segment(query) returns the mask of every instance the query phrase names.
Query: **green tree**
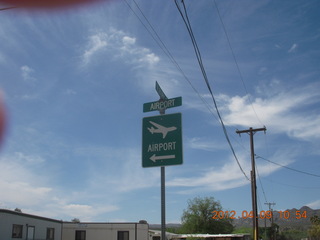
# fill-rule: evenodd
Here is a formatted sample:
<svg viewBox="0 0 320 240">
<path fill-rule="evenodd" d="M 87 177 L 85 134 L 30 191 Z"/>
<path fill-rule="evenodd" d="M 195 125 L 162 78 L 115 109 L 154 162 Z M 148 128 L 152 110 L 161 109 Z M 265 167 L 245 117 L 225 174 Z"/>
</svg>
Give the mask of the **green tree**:
<svg viewBox="0 0 320 240">
<path fill-rule="evenodd" d="M 315 215 L 316 216 L 312 216 L 310 220 L 312 224 L 312 225 L 309 230 L 308 232 L 310 237 L 311 237 L 312 240 L 320 240 L 320 219 L 319 217 Z"/>
<path fill-rule="evenodd" d="M 277 234 L 278 236 L 279 229 L 279 225 L 275 223 L 274 223 L 270 226 L 272 227 L 267 228 L 267 232 L 266 232 L 268 237 L 270 238 L 268 239 L 276 239 Z"/>
<path fill-rule="evenodd" d="M 231 233 L 234 228 L 232 224 L 232 220 L 229 218 L 217 219 L 213 219 L 213 211 L 222 211 L 222 208 L 220 202 L 215 200 L 213 197 L 207 197 L 203 198 L 197 197 L 188 201 L 188 208 L 183 211 L 182 219 L 182 224 L 181 231 L 185 233 L 207 233 L 211 234 L 226 233 Z"/>
</svg>

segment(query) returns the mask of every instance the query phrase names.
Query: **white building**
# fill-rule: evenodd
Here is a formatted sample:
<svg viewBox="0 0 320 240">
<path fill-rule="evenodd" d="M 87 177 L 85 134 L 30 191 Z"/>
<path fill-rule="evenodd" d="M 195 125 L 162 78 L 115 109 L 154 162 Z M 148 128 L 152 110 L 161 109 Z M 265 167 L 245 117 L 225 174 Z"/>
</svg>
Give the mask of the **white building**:
<svg viewBox="0 0 320 240">
<path fill-rule="evenodd" d="M 147 222 L 143 220 L 138 223 L 83 223 L 65 222 L 57 220 L 9 210 L 0 209 L 0 240 L 77 240 L 148 240 L 148 234 L 149 226 Z"/>
<path fill-rule="evenodd" d="M 17 240 L 21 239 L 25 240 L 61 240 L 62 235 L 62 221 L 57 220 L 23 213 L 15 211 L 0 209 L 0 240 Z"/>
<path fill-rule="evenodd" d="M 149 227 L 146 221 L 141 221 L 138 223 L 82 223 L 64 222 L 63 225 L 62 240 L 148 240 L 148 233 Z"/>
</svg>

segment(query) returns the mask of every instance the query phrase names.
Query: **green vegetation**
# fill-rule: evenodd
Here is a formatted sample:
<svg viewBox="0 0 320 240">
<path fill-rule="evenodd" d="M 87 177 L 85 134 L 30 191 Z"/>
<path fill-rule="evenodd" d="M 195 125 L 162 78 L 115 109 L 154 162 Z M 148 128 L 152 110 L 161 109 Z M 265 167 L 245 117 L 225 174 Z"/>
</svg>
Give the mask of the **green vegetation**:
<svg viewBox="0 0 320 240">
<path fill-rule="evenodd" d="M 235 230 L 231 233 L 237 234 L 241 234 L 246 233 L 251 235 L 251 239 L 253 237 L 252 234 L 252 228 L 250 227 L 240 227 L 242 228 L 233 229 Z"/>
<path fill-rule="evenodd" d="M 182 226 L 180 230 L 183 233 L 195 233 L 212 234 L 227 233 L 231 233 L 234 228 L 231 219 L 226 218 L 217 220 L 212 218 L 213 214 L 212 211 L 221 211 L 222 209 L 221 203 L 217 201 L 212 197 L 202 198 L 197 197 L 188 201 L 188 208 L 183 211 L 182 219 Z"/>
<path fill-rule="evenodd" d="M 310 237 L 313 239 L 318 239 L 316 240 L 320 239 L 320 219 L 319 217 L 315 215 L 316 216 L 311 217 L 310 222 L 311 220 L 312 225 L 309 230 L 308 232 Z"/>
<path fill-rule="evenodd" d="M 262 240 L 268 240 L 272 239 L 272 238 L 271 234 L 275 232 L 276 240 L 300 240 L 303 238 L 307 238 L 308 234 L 307 231 L 300 230 L 294 229 L 280 230 L 279 232 L 277 226 L 274 226 L 274 228 L 269 228 L 259 227 L 259 234 Z M 234 230 L 233 233 L 248 233 L 251 235 L 251 239 L 253 239 L 252 234 L 252 228 L 250 227 L 242 227 Z"/>
</svg>

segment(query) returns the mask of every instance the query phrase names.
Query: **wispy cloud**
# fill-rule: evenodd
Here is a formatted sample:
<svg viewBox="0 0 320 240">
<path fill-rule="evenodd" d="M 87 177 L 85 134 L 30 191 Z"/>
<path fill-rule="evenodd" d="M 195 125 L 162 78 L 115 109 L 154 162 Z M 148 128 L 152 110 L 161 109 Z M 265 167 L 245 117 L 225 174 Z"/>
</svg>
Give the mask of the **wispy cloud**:
<svg viewBox="0 0 320 240">
<path fill-rule="evenodd" d="M 102 32 L 99 32 L 89 36 L 89 40 L 87 44 L 87 47 L 84 52 L 82 58 L 83 58 L 83 62 L 85 65 L 89 63 L 91 60 L 94 54 L 99 53 L 97 52 L 103 51 L 108 44 L 107 42 L 108 36 L 106 33 Z"/>
<path fill-rule="evenodd" d="M 2 192 L 6 192 L 5 196 L 1 200 L 5 202 L 13 203 L 17 205 L 29 206 L 33 205 L 38 204 L 43 201 L 52 190 L 52 188 L 42 184 L 43 180 L 35 175 L 22 164 L 21 159 L 16 160 L 12 158 L 1 158 L 0 165 L 1 170 L 0 183 L 0 188 Z M 28 162 L 33 161 L 29 157 Z M 20 153 L 17 157 L 21 158 Z M 22 157 L 25 159 L 25 156 Z"/>
<path fill-rule="evenodd" d="M 98 206 L 94 205 L 78 204 L 67 204 L 65 205 L 61 205 L 60 208 L 64 213 L 70 216 L 73 216 L 80 219 L 82 221 L 92 221 L 93 218 L 98 215 L 102 213 L 107 213 L 109 212 L 118 210 L 119 208 L 118 206 L 112 205 Z"/>
<path fill-rule="evenodd" d="M 71 89 L 66 89 L 64 92 L 65 95 L 76 95 L 77 93 L 75 90 Z"/>
<path fill-rule="evenodd" d="M 129 64 L 134 64 L 139 66 L 142 64 L 152 65 L 159 62 L 159 57 L 154 54 L 150 49 L 138 46 L 136 42 L 136 38 L 130 36 L 122 31 L 111 28 L 109 31 L 99 31 L 90 36 L 89 35 L 87 46 L 82 55 L 83 61 L 85 65 L 89 63 L 98 52 L 102 52 L 107 51 L 111 56 L 115 58 L 119 58 Z"/>
<path fill-rule="evenodd" d="M 185 189 L 176 192 L 182 194 L 186 194 L 211 191 L 219 191 L 236 188 L 246 185 L 250 183 L 244 176 L 234 158 L 230 156 L 223 166 L 219 167 L 210 168 L 205 170 L 197 176 L 185 177 L 177 177 L 172 179 L 167 185 L 173 187 L 179 187 Z M 283 166 L 289 165 L 291 163 L 295 161 L 295 156 L 296 156 L 294 151 L 283 151 L 275 153 L 272 157 L 273 161 L 280 163 Z M 256 161 L 256 166 L 259 171 L 259 177 L 266 177 L 282 168 L 278 165 L 277 165 L 260 161 Z M 250 176 L 250 172 L 251 166 L 250 162 L 246 156 L 248 154 L 238 153 L 238 158 L 241 165 L 243 169 L 247 176 Z"/>
<path fill-rule="evenodd" d="M 300 88 L 285 90 L 278 90 L 271 94 L 262 98 L 256 98 L 254 99 L 250 96 L 231 96 L 223 95 L 219 97 L 222 105 L 223 117 L 228 125 L 238 125 L 247 127 L 256 125 L 257 121 L 256 113 L 263 124 L 264 124 L 275 133 L 285 133 L 289 136 L 306 140 L 312 140 L 320 137 L 320 128 L 318 123 L 320 119 L 319 113 L 315 112 L 307 115 L 307 116 L 303 114 L 305 107 L 306 109 L 309 105 L 318 104 L 320 100 L 319 85 L 317 82 Z"/>
<path fill-rule="evenodd" d="M 187 139 L 186 146 L 191 148 L 194 149 L 209 151 L 214 151 L 223 149 L 227 148 L 225 144 L 221 144 L 221 142 L 219 142 L 202 138 L 198 137 L 194 137 L 194 138 Z"/>
<path fill-rule="evenodd" d="M 93 219 L 97 216 L 104 213 L 114 211 L 120 208 L 114 204 L 110 204 L 106 201 L 102 206 L 97 203 L 85 204 L 91 196 L 92 197 L 93 193 L 85 189 L 81 194 L 71 190 L 67 194 L 60 194 L 68 189 L 63 190 L 49 185 L 53 176 L 48 176 L 38 173 L 35 169 L 39 169 L 39 163 L 42 164 L 42 159 L 39 157 L 28 156 L 22 153 L 16 153 L 16 157 L 2 157 L 0 160 L 0 167 L 1 171 L 0 180 L 0 191 L 6 193 L 1 200 L 1 206 L 7 206 L 18 207 L 24 211 L 45 216 L 61 219 L 63 217 L 65 221 L 75 217 L 89 221 Z"/>
<path fill-rule="evenodd" d="M 17 161 L 22 163 L 22 162 L 30 164 L 40 164 L 45 162 L 45 159 L 43 157 L 39 156 L 33 156 L 25 154 L 21 152 L 15 152 L 13 156 L 16 160 Z"/>
<path fill-rule="evenodd" d="M 313 209 L 319 209 L 320 207 L 320 200 L 316 200 L 316 201 L 309 203 L 308 203 L 305 205 Z"/>
<path fill-rule="evenodd" d="M 25 65 L 20 68 L 22 77 L 23 79 L 24 80 L 28 82 L 32 82 L 36 81 L 36 79 L 33 75 L 33 73 L 36 71 L 30 67 L 26 65 Z"/>
<path fill-rule="evenodd" d="M 190 192 L 213 191 L 219 191 L 243 186 L 249 183 L 245 178 L 241 172 L 236 162 L 230 157 L 225 165 L 220 168 L 219 167 L 207 169 L 207 170 L 198 176 L 186 177 L 178 177 L 171 180 L 167 185 L 174 187 L 183 187 L 187 190 L 178 191 L 182 194 L 186 193 L 190 194 Z M 249 164 L 246 163 L 246 161 L 240 160 L 242 165 L 246 172 L 249 168 Z"/>
<path fill-rule="evenodd" d="M 91 189 L 97 189 L 105 188 L 105 184 L 109 184 L 109 191 L 115 192 L 113 194 L 128 192 L 138 189 L 152 187 L 158 184 L 158 177 L 154 175 L 155 169 L 149 169 L 149 171 L 144 170 L 139 163 L 141 158 L 140 152 L 135 149 L 127 148 L 112 148 L 114 149 L 103 147 L 88 147 L 76 150 L 78 155 L 94 157 L 96 159 L 103 159 L 98 165 L 97 167 L 91 165 L 89 170 L 91 178 L 89 180 Z M 106 169 L 108 169 L 106 173 Z"/>
<path fill-rule="evenodd" d="M 290 53 L 295 52 L 298 46 L 298 44 L 294 43 L 288 51 L 288 53 Z"/>
<path fill-rule="evenodd" d="M 2 64 L 6 62 L 6 59 L 4 55 L 0 52 L 0 63 Z"/>
<path fill-rule="evenodd" d="M 162 60 L 162 58 L 150 49 L 142 45 L 139 45 L 137 38 L 123 31 L 111 27 L 109 30 L 97 31 L 95 33 L 88 37 L 88 41 L 85 45 L 84 49 L 81 54 L 82 64 L 81 62 L 81 67 L 90 69 L 89 68 L 98 64 L 106 64 L 106 61 L 118 67 L 128 67 L 133 71 L 140 89 L 149 92 L 151 88 L 154 88 L 154 81 L 161 81 L 161 86 L 165 89 L 167 94 L 170 95 L 172 89 L 181 89 L 186 84 L 180 84 L 175 78 L 178 74 L 168 62 Z"/>
</svg>

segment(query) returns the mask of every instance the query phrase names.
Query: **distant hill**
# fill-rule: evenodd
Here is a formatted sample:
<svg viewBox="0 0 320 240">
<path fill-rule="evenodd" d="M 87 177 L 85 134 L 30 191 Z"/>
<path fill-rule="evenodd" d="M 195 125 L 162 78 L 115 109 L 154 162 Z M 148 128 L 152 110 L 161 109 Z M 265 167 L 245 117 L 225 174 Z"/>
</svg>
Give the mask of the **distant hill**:
<svg viewBox="0 0 320 240">
<path fill-rule="evenodd" d="M 320 216 L 320 209 L 318 209 L 314 210 L 306 206 L 301 207 L 303 208 L 297 209 L 296 208 L 284 210 L 282 211 L 274 210 L 273 215 L 273 217 L 274 223 L 278 224 L 282 230 L 292 229 L 291 228 L 304 230 L 310 227 L 311 225 L 310 218 L 315 215 L 316 215 Z M 236 219 L 233 221 L 233 225 L 237 228 L 242 227 L 252 227 L 252 218 L 246 218 L 248 219 L 239 218 L 241 219 Z M 269 227 L 271 224 L 271 219 L 260 219 L 259 217 L 259 227 L 265 227 L 263 226 Z"/>
<path fill-rule="evenodd" d="M 181 227 L 181 224 L 177 223 L 167 223 L 166 226 L 166 228 L 176 228 L 176 229 Z M 149 224 L 149 228 L 153 230 L 161 230 L 161 224 Z"/>
</svg>

